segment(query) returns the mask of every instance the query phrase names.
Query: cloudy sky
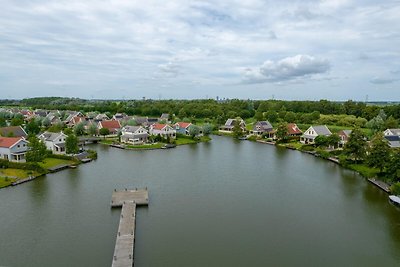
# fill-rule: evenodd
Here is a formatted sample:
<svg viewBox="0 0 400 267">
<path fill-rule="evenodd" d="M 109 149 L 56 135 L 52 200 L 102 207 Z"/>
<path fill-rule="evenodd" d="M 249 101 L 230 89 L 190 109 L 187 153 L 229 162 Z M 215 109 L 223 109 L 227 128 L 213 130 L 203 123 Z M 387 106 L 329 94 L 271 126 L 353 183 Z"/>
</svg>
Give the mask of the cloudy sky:
<svg viewBox="0 0 400 267">
<path fill-rule="evenodd" d="M 215 98 L 290 99 L 366 100 L 367 94 L 369 100 L 400 100 L 400 0 L 275 0 L 231 0 L 205 1 L 171 0 L 166 1 L 108 0 L 1 0 L 0 16 L 0 98 L 19 98 L 39 96 L 63 96 L 87 98 L 163 98 Z"/>
</svg>

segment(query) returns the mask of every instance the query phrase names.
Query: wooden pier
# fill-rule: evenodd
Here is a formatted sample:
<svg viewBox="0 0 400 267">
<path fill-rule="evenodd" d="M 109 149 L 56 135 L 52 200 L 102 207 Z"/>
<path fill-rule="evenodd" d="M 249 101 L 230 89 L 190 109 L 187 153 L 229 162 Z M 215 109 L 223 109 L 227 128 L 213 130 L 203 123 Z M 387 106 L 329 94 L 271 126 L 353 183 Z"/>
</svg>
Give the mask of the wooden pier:
<svg viewBox="0 0 400 267">
<path fill-rule="evenodd" d="M 148 205 L 148 193 L 147 189 L 124 190 L 118 191 L 115 190 L 112 195 L 111 207 L 122 207 L 121 215 L 112 263 L 112 267 L 132 267 L 134 262 L 134 253 L 135 231 L 136 207 L 138 205 Z"/>
<path fill-rule="evenodd" d="M 376 186 L 387 193 L 390 193 L 390 186 L 384 182 L 379 180 L 377 180 L 374 178 L 369 178 L 368 181 L 372 184 Z"/>
</svg>

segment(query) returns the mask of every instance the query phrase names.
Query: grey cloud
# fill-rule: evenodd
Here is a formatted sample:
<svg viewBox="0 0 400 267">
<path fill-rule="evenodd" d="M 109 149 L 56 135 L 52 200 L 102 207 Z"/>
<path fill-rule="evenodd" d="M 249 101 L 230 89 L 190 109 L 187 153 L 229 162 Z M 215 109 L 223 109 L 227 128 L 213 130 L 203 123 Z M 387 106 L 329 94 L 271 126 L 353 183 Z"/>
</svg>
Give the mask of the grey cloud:
<svg viewBox="0 0 400 267">
<path fill-rule="evenodd" d="M 371 79 L 370 82 L 374 84 L 389 84 L 397 81 L 400 79 L 386 78 L 375 77 Z"/>
<path fill-rule="evenodd" d="M 327 72 L 330 68 L 330 64 L 328 60 L 314 57 L 309 55 L 295 55 L 297 56 L 284 58 L 278 61 L 274 61 L 268 60 L 263 63 L 258 69 L 245 69 L 244 76 L 244 81 L 249 83 L 272 82 L 278 82 L 291 80 L 301 78 L 307 77 L 311 76 L 315 74 L 319 74 Z"/>
</svg>

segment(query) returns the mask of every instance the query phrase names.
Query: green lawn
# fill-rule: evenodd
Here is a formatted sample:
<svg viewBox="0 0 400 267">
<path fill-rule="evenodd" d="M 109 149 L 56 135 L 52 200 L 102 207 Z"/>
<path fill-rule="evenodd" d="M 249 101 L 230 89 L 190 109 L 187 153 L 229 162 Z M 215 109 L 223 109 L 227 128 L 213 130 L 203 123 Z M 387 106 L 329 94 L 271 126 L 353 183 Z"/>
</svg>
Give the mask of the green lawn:
<svg viewBox="0 0 400 267">
<path fill-rule="evenodd" d="M 0 169 L 0 176 L 16 177 L 20 179 L 22 179 L 26 178 L 30 176 L 36 176 L 40 174 L 38 172 L 20 169 L 15 169 L 9 168 L 7 169 Z"/>
<path fill-rule="evenodd" d="M 375 177 L 378 175 L 379 171 L 380 170 L 376 168 L 372 168 L 364 164 L 352 164 L 348 166 L 349 168 L 358 172 L 363 176 L 369 178 Z"/>
<path fill-rule="evenodd" d="M 10 185 L 17 179 L 2 177 L 0 177 L 0 188 L 2 188 Z"/>
<path fill-rule="evenodd" d="M 46 158 L 44 161 L 39 163 L 40 166 L 46 169 L 48 169 L 59 165 L 70 164 L 74 164 L 75 162 L 73 161 L 60 159 L 52 158 Z"/>
<path fill-rule="evenodd" d="M 203 136 L 199 138 L 201 139 L 193 139 L 190 137 L 179 137 L 175 140 L 176 144 L 176 145 L 180 145 L 193 144 L 201 142 L 207 142 L 211 140 L 211 138 L 207 136 Z"/>
<path fill-rule="evenodd" d="M 135 145 L 126 145 L 126 148 L 131 149 L 155 149 L 163 147 L 166 144 L 162 143 L 156 143 L 154 144 Z"/>
</svg>

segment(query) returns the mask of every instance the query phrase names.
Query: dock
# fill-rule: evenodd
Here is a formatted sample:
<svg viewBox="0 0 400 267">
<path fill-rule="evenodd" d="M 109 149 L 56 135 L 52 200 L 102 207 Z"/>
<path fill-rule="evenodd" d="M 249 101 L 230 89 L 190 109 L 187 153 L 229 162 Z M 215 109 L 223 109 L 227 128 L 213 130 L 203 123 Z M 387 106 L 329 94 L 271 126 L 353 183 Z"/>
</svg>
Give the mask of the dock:
<svg viewBox="0 0 400 267">
<path fill-rule="evenodd" d="M 111 207 L 122 207 L 119 226 L 116 241 L 112 263 L 112 267 L 132 267 L 134 263 L 134 245 L 135 241 L 136 207 L 139 205 L 148 205 L 148 193 L 147 189 L 139 189 L 129 190 L 127 189 L 119 191 L 115 190 L 112 195 Z"/>
<path fill-rule="evenodd" d="M 378 187 L 387 193 L 390 193 L 390 189 L 389 185 L 382 181 L 374 179 L 375 178 L 369 178 L 368 181 L 374 185 Z"/>
<path fill-rule="evenodd" d="M 57 172 L 68 168 L 73 164 L 61 164 L 50 168 L 47 169 L 52 173 Z"/>
</svg>

